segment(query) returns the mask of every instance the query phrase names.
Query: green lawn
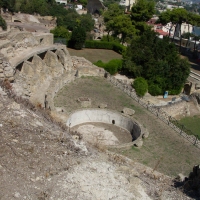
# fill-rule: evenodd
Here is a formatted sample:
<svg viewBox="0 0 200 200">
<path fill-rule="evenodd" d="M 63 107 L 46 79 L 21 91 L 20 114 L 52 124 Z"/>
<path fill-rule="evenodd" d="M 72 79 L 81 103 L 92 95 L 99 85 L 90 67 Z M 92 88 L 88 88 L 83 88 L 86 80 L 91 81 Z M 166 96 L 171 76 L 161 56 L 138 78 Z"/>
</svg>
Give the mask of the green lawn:
<svg viewBox="0 0 200 200">
<path fill-rule="evenodd" d="M 198 134 L 199 138 L 200 136 L 200 115 L 194 115 L 196 116 L 182 118 L 180 121 L 180 123 L 184 125 L 186 128 L 191 130 L 194 134 Z"/>
<path fill-rule="evenodd" d="M 86 48 L 81 50 L 77 50 L 68 48 L 68 50 L 71 56 L 75 56 L 87 58 L 86 59 L 93 63 L 99 61 L 97 60 L 102 60 L 104 62 L 108 62 L 113 59 L 121 59 L 122 57 L 121 55 L 111 50 L 101 49 L 90 49 Z"/>
</svg>

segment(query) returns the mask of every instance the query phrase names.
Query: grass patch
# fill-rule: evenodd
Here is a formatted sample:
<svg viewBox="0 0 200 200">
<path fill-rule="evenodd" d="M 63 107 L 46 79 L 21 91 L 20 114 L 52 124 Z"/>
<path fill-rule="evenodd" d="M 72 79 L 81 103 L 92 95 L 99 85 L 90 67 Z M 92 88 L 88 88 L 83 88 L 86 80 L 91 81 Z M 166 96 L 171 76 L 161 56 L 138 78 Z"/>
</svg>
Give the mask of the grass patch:
<svg viewBox="0 0 200 200">
<path fill-rule="evenodd" d="M 91 108 L 96 108 L 102 103 L 103 103 L 107 104 L 108 108 L 108 109 L 115 110 L 121 112 L 125 106 L 130 108 L 133 107 L 133 100 L 129 96 L 125 94 L 120 90 L 112 85 L 111 83 L 106 81 L 105 78 L 99 77 L 84 77 L 84 76 L 79 79 L 69 85 L 68 85 L 64 87 L 59 91 L 54 99 L 54 103 L 56 107 L 63 107 L 68 108 L 65 110 L 69 112 L 72 110 L 80 109 L 81 107 L 80 102 L 79 104 L 76 100 L 80 97 L 86 97 L 90 98 L 92 103 Z M 135 111 L 138 112 L 139 108 Z"/>
<path fill-rule="evenodd" d="M 115 110 L 121 112 L 124 107 L 131 108 L 136 111 L 133 117 L 135 119 L 146 127 L 149 132 L 149 137 L 143 141 L 143 146 L 139 149 L 133 147 L 117 149 L 110 149 L 110 150 L 126 156 L 134 161 L 142 163 L 154 169 L 161 157 L 162 157 L 156 170 L 170 176 L 175 176 L 180 173 L 188 175 L 194 165 L 200 164 L 200 150 L 187 141 L 156 117 L 119 89 L 114 86 L 103 78 L 99 77 L 84 77 L 77 79 L 59 91 L 54 99 L 55 106 L 59 105 L 65 108 L 67 114 L 71 113 L 74 110 L 80 109 L 81 105 L 76 100 L 80 97 L 86 97 L 90 98 L 92 103 L 91 108 L 97 108 L 100 103 L 105 103 L 108 105 L 107 109 Z M 198 119 L 195 123 L 199 124 L 199 117 L 194 117 Z"/>
<path fill-rule="evenodd" d="M 132 150 L 137 151 L 135 152 L 139 152 L 139 149 L 137 147 L 133 146 L 132 145 Z"/>
<path fill-rule="evenodd" d="M 186 128 L 191 130 L 192 131 L 194 135 L 198 135 L 200 139 L 200 116 L 196 115 L 195 116 L 189 117 L 185 117 L 180 120 L 180 123 L 184 125 Z"/>
<path fill-rule="evenodd" d="M 98 61 L 99 60 L 100 60 L 106 63 L 113 59 L 121 59 L 122 57 L 123 56 L 117 53 L 112 50 L 98 49 L 87 49 L 77 50 L 68 48 L 68 50 L 71 56 L 75 56 L 87 58 L 86 59 L 93 63 Z"/>
</svg>

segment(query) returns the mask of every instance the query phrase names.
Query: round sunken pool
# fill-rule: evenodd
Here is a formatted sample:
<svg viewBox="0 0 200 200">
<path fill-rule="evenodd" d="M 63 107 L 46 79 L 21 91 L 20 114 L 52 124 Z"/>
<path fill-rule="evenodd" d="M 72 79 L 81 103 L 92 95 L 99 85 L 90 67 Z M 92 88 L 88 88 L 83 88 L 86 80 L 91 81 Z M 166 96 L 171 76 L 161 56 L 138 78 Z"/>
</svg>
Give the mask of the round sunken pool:
<svg viewBox="0 0 200 200">
<path fill-rule="evenodd" d="M 98 143 L 106 145 L 119 145 L 125 143 L 129 143 L 138 139 L 141 135 L 141 126 L 136 122 L 130 118 L 123 115 L 114 111 L 102 109 L 87 109 L 85 110 L 80 110 L 76 111 L 72 114 L 70 116 L 67 121 L 66 125 L 70 128 L 70 130 L 76 131 L 82 135 L 84 140 L 94 143 L 98 142 Z"/>
</svg>

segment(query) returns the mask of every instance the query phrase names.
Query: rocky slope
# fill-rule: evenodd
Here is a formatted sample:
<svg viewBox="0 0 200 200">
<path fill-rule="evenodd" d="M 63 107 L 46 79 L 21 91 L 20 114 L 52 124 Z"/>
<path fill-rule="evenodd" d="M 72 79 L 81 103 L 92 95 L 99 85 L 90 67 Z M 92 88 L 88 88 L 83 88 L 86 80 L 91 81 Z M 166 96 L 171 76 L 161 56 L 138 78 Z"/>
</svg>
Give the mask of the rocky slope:
<svg viewBox="0 0 200 200">
<path fill-rule="evenodd" d="M 111 199 L 133 200 L 156 199 L 191 199 L 173 187 L 173 181 L 168 177 L 142 165 L 134 162 L 124 157 L 106 151 L 105 147 L 99 146 L 93 147 L 69 133 L 60 123 L 55 122 L 48 112 L 40 108 L 36 108 L 27 101 L 20 98 L 16 98 L 13 94 L 8 97 L 0 88 L 0 133 L 1 137 L 0 144 L 0 199 L 4 200 L 17 199 L 37 199 L 41 200 L 54 199 L 58 199 L 62 200 L 71 199 L 91 200 L 100 199 L 104 200 Z"/>
</svg>

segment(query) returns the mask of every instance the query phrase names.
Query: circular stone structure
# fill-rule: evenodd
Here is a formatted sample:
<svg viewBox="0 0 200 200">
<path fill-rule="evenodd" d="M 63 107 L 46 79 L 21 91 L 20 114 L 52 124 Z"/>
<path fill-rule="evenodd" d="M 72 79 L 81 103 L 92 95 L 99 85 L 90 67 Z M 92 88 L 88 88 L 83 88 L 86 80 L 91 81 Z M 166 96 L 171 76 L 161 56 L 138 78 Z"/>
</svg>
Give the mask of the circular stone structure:
<svg viewBox="0 0 200 200">
<path fill-rule="evenodd" d="M 73 129 L 73 127 L 77 127 L 77 131 L 83 135 L 83 139 L 84 138 L 90 137 L 89 141 L 93 140 L 94 142 L 95 140 L 95 134 L 101 141 L 105 141 L 104 144 L 107 145 L 116 145 L 120 144 L 112 133 L 112 127 L 115 127 L 119 129 L 117 131 L 116 128 L 113 132 L 117 132 L 119 131 L 122 135 L 126 132 L 130 133 L 131 135 L 129 143 L 136 140 L 137 139 L 141 136 L 141 126 L 136 122 L 130 118 L 125 116 L 121 114 L 110 110 L 100 109 L 87 109 L 85 110 L 80 110 L 76 111 L 72 114 L 70 116 L 67 121 L 66 125 L 71 129 Z M 103 124 L 110 125 L 105 127 L 101 124 Z M 109 142 L 107 141 L 110 140 Z"/>
</svg>

